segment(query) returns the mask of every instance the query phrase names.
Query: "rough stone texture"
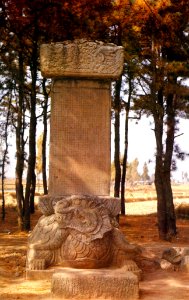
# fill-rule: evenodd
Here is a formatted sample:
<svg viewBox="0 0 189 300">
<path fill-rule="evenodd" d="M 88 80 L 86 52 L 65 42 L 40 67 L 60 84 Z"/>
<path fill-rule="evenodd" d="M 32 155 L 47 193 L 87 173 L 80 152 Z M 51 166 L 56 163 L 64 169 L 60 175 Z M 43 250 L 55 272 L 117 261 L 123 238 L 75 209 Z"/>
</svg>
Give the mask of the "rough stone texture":
<svg viewBox="0 0 189 300">
<path fill-rule="evenodd" d="M 182 256 L 189 256 L 189 248 L 187 247 L 185 248 L 183 248 L 182 252 Z"/>
<path fill-rule="evenodd" d="M 166 270 L 173 270 L 171 271 L 175 270 L 175 266 L 170 262 L 164 259 L 161 259 L 160 261 L 160 265 L 161 269 Z"/>
<path fill-rule="evenodd" d="M 110 201 L 108 209 L 105 205 L 106 201 L 104 203 L 97 197 L 92 198 L 88 196 L 72 196 L 66 197 L 56 202 L 53 214 L 41 217 L 31 234 L 29 238 L 29 244 L 27 256 L 27 269 L 32 270 L 41 270 L 58 265 L 65 267 L 67 266 L 77 268 L 88 268 L 119 267 L 126 265 L 128 260 L 133 259 L 141 251 L 136 245 L 132 245 L 128 243 L 123 234 L 116 226 L 115 218 L 116 208 L 114 201 Z M 138 271 L 138 267 L 134 268 L 132 264 L 132 270 Z"/>
<path fill-rule="evenodd" d="M 163 251 L 162 258 L 173 264 L 178 264 L 180 263 L 182 258 L 181 255 L 181 249 L 176 247 L 174 248 L 168 248 Z"/>
<path fill-rule="evenodd" d="M 108 197 L 102 196 L 86 196 L 85 194 L 84 198 L 87 199 L 94 201 L 99 204 L 103 205 L 107 210 L 108 214 L 111 219 L 111 223 L 112 222 L 117 220 L 114 220 L 120 212 L 121 201 L 120 198 L 111 197 L 107 196 Z M 55 213 L 55 206 L 58 201 L 63 200 L 69 199 L 69 197 L 67 196 L 55 196 L 45 195 L 40 197 L 39 198 L 38 207 L 42 213 L 43 215 L 47 216 L 51 215 Z M 71 198 L 73 199 L 78 198 L 78 195 L 72 195 Z M 118 225 L 117 223 L 117 226 L 115 225 L 116 228 Z"/>
<path fill-rule="evenodd" d="M 162 258 L 160 261 L 160 267 L 165 270 L 171 270 L 178 271 L 189 272 L 189 248 L 171 247 L 173 248 L 168 248 L 164 250 L 162 254 Z"/>
<path fill-rule="evenodd" d="M 110 108 L 111 104 L 110 89 L 110 85 L 111 79 L 115 79 L 121 75 L 123 69 L 124 57 L 123 48 L 112 44 L 104 44 L 103 42 L 82 40 L 68 41 L 61 43 L 42 44 L 40 52 L 41 70 L 44 76 L 53 78 L 51 118 L 50 147 L 49 188 L 49 194 L 52 196 L 79 194 L 92 195 L 110 195 Z"/>
<path fill-rule="evenodd" d="M 142 273 L 141 269 L 139 269 L 135 261 L 131 260 L 127 260 L 124 265 L 121 269 L 121 271 L 125 271 L 129 272 L 127 271 L 134 273 L 137 277 L 139 281 L 142 280 Z"/>
<path fill-rule="evenodd" d="M 123 66 L 124 58 L 123 48 L 117 46 L 113 44 L 105 44 L 102 42 L 97 42 L 89 41 L 82 39 L 84 40 L 76 40 L 72 42 L 70 41 L 60 43 L 42 44 L 40 51 L 41 71 L 44 77 L 49 77 L 53 78 L 58 77 L 72 77 L 76 78 L 78 77 L 91 78 L 112 79 L 117 78 L 121 74 Z"/>
<path fill-rule="evenodd" d="M 67 269 L 53 275 L 52 286 L 52 294 L 61 294 L 61 298 L 66 299 L 134 299 L 138 299 L 138 279 L 140 275 L 140 271 L 132 259 L 141 252 L 138 246 L 129 244 L 122 233 L 117 227 L 116 217 L 121 209 L 117 199 L 108 198 L 110 191 L 110 93 L 110 80 L 120 76 L 123 68 L 123 49 L 112 44 L 106 45 L 100 42 L 89 42 L 85 40 L 76 40 L 78 41 L 45 45 L 41 46 L 41 69 L 44 77 L 53 77 L 51 119 L 50 147 L 49 186 L 49 196 L 42 197 L 39 204 L 43 214 L 29 237 L 29 244 L 27 256 L 27 278 L 50 276 L 58 269 L 70 267 L 75 269 Z"/>
<path fill-rule="evenodd" d="M 111 270 L 107 269 L 99 270 L 86 270 L 66 269 L 60 273 L 55 273 L 52 278 L 52 286 L 51 290 L 54 295 L 61 296 L 61 299 L 101 299 L 121 300 L 125 299 L 130 300 L 138 299 L 139 295 L 138 278 L 131 272 L 123 272 L 119 270 Z"/>
<path fill-rule="evenodd" d="M 185 272 L 189 272 L 189 255 L 187 255 L 183 257 L 181 262 L 180 269 L 180 270 Z"/>
<path fill-rule="evenodd" d="M 53 85 L 52 92 L 51 124 L 50 135 L 50 151 L 49 174 L 49 193 L 54 196 L 63 195 L 81 194 L 96 195 L 109 195 L 110 193 L 110 98 L 110 83 L 91 80 L 55 80 Z"/>
<path fill-rule="evenodd" d="M 51 280 L 54 273 L 58 271 L 59 270 L 57 266 L 53 268 L 49 268 L 45 270 L 34 270 L 26 269 L 26 279 L 29 280 Z M 62 268 L 61 269 L 62 271 Z"/>
</svg>

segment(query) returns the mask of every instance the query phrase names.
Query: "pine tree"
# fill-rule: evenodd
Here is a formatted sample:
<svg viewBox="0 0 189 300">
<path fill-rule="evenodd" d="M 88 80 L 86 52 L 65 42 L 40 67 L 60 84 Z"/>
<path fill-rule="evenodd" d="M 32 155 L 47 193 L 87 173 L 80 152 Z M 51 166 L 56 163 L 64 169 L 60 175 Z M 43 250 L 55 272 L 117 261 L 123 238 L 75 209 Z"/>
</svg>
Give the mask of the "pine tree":
<svg viewBox="0 0 189 300">
<path fill-rule="evenodd" d="M 141 176 L 141 179 L 144 181 L 149 181 L 150 179 L 148 168 L 147 164 L 145 161 L 143 168 L 143 172 Z"/>
</svg>

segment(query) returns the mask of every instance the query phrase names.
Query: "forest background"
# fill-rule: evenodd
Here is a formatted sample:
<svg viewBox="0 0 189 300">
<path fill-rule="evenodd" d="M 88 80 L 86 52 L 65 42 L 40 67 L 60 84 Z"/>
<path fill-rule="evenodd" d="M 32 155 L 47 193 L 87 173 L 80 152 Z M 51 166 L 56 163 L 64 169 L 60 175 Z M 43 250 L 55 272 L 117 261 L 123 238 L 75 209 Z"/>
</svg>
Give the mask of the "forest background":
<svg viewBox="0 0 189 300">
<path fill-rule="evenodd" d="M 6 173 L 6 166 L 9 160 L 9 137 L 15 135 L 16 160 L 15 177 L 15 184 L 17 204 L 18 224 L 20 230 L 30 230 L 30 214 L 34 212 L 34 200 L 35 196 L 37 160 L 36 151 L 37 140 L 36 133 L 40 118 L 43 125 L 43 134 L 41 146 L 42 171 L 44 194 L 48 193 L 46 165 L 47 126 L 50 116 L 50 80 L 41 76 L 39 60 L 39 48 L 42 43 L 60 42 L 80 38 L 110 42 L 124 47 L 125 57 L 123 75 L 112 84 L 112 117 L 114 121 L 114 160 L 115 174 L 114 197 L 121 197 L 122 204 L 121 213 L 125 215 L 125 194 L 126 174 L 128 170 L 128 123 L 130 118 L 139 119 L 143 116 L 152 118 L 154 136 L 156 145 L 154 179 L 157 195 L 157 212 L 159 237 L 163 239 L 169 239 L 176 235 L 176 222 L 171 183 L 171 173 L 176 167 L 176 159 L 184 160 L 187 154 L 179 146 L 176 139 L 183 133 L 179 132 L 179 118 L 188 118 L 189 100 L 189 89 L 187 85 L 189 74 L 189 12 L 188 1 L 166 0 L 115 0 L 73 1 L 47 0 L 0 0 L 0 73 L 1 153 L 2 197 L 2 218 L 5 219 L 5 212 L 4 181 Z M 124 146 L 123 156 L 120 155 L 120 116 L 123 111 L 125 115 Z M 24 179 L 24 168 L 27 172 Z"/>
</svg>

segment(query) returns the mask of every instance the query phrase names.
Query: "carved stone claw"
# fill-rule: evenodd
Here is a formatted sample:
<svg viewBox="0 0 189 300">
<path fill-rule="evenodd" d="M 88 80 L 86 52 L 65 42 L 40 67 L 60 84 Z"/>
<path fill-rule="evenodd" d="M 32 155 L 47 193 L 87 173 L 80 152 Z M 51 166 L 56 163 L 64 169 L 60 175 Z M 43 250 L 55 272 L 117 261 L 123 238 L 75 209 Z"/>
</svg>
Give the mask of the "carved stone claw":
<svg viewBox="0 0 189 300">
<path fill-rule="evenodd" d="M 29 268 L 32 270 L 44 270 L 46 267 L 46 263 L 45 259 L 34 259 L 30 264 Z"/>
<path fill-rule="evenodd" d="M 127 260 L 123 263 L 125 264 L 121 267 L 121 270 L 133 272 L 136 276 L 137 274 L 138 279 L 141 280 L 142 271 L 138 268 L 137 264 L 132 260 Z"/>
</svg>

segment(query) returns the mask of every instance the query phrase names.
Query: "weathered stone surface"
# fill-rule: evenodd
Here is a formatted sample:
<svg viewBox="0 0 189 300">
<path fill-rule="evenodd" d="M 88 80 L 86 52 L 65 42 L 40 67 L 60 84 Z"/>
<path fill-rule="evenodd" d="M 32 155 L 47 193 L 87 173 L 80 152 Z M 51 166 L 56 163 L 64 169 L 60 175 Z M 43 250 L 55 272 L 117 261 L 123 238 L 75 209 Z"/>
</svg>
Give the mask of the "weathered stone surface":
<svg viewBox="0 0 189 300">
<path fill-rule="evenodd" d="M 51 121 L 50 144 L 49 183 L 49 192 L 52 196 L 77 194 L 100 195 L 110 195 L 110 189 L 110 112 L 111 107 L 110 86 L 110 80 L 121 75 L 123 64 L 123 48 L 112 44 L 105 44 L 101 42 L 95 42 L 84 40 L 76 40 L 72 42 L 55 43 L 47 44 L 41 46 L 41 69 L 44 76 L 54 78 L 52 90 Z"/>
<path fill-rule="evenodd" d="M 102 42 L 96 42 L 84 40 L 76 40 L 72 42 L 70 41 L 59 43 L 43 44 L 40 51 L 41 71 L 44 77 L 72 77 L 76 78 L 80 77 L 89 78 L 114 79 L 121 75 L 122 72 L 124 59 L 123 48 L 117 46 L 113 44 L 105 44 Z"/>
<path fill-rule="evenodd" d="M 116 206 L 111 200 L 108 209 L 104 204 L 98 197 L 91 198 L 86 196 L 72 196 L 70 197 L 65 197 L 57 202 L 54 207 L 54 213 L 40 218 L 36 226 L 29 237 L 29 247 L 27 257 L 27 268 L 31 270 L 42 270 L 54 265 L 67 266 L 77 268 L 99 268 L 116 266 L 121 267 L 127 264 L 127 259 L 133 259 L 140 251 L 138 247 L 127 242 L 123 234 L 119 229 L 115 227 L 115 213 L 114 209 Z"/>
<path fill-rule="evenodd" d="M 162 258 L 173 264 L 178 264 L 180 263 L 182 258 L 181 253 L 181 248 L 175 247 L 173 248 L 168 248 L 163 251 Z"/>
<path fill-rule="evenodd" d="M 185 248 L 183 248 L 181 253 L 183 257 L 184 256 L 188 256 L 189 254 L 189 248 L 187 247 Z"/>
<path fill-rule="evenodd" d="M 110 44 L 106 45 L 100 42 L 88 42 L 84 40 L 77 41 L 46 45 L 41 46 L 41 69 L 44 77 L 53 77 L 51 119 L 50 147 L 49 186 L 49 195 L 41 198 L 39 202 L 39 206 L 43 214 L 29 237 L 29 243 L 27 257 L 27 269 L 26 274 L 28 279 L 44 278 L 53 276 L 52 285 L 53 296 L 60 295 L 62 299 L 138 299 L 138 280 L 141 273 L 135 262 L 131 261 L 141 252 L 138 246 L 129 244 L 122 233 L 118 228 L 116 218 L 120 210 L 120 200 L 109 197 L 110 191 L 110 109 L 111 105 L 110 88 L 110 80 L 121 75 L 123 64 L 123 48 Z"/>
<path fill-rule="evenodd" d="M 29 280 L 49 280 L 49 282 L 52 278 L 53 274 L 59 270 L 57 266 L 53 268 L 49 268 L 44 270 L 34 270 L 26 269 L 26 279 Z M 62 268 L 61 269 L 62 271 Z"/>
<path fill-rule="evenodd" d="M 51 196 L 79 194 L 98 195 L 104 195 L 108 196 L 110 193 L 110 168 L 111 164 L 110 157 L 110 105 L 110 87 L 109 83 L 92 80 L 55 80 L 53 85 L 52 92 L 50 140 L 49 178 L 49 192 Z"/>
<path fill-rule="evenodd" d="M 102 205 L 107 209 L 109 217 L 111 218 L 111 223 L 113 220 L 113 218 L 117 217 L 117 216 L 120 212 L 121 205 L 121 201 L 120 198 L 118 198 L 107 196 L 89 196 L 85 195 L 84 198 L 90 200 L 94 201 L 94 202 Z M 79 199 L 77 198 L 82 196 L 75 195 L 69 196 L 55 196 L 45 195 L 40 197 L 39 196 L 38 207 L 44 216 L 45 214 L 46 216 L 51 215 L 55 213 L 55 206 L 58 201 L 66 199 Z"/>
<path fill-rule="evenodd" d="M 171 270 L 178 271 L 189 272 L 189 248 L 175 247 L 171 248 L 168 248 L 164 250 L 162 254 L 162 258 L 160 261 L 160 267 L 165 270 Z"/>
<path fill-rule="evenodd" d="M 139 281 L 142 279 L 142 272 L 137 265 L 135 261 L 131 260 L 126 260 L 123 267 L 119 269 L 121 270 L 119 271 L 123 271 L 121 272 L 125 271 L 134 273 L 137 277 Z"/>
<path fill-rule="evenodd" d="M 184 255 L 186 256 L 183 256 L 180 267 L 180 270 L 185 272 L 189 272 L 189 255 Z"/>
<path fill-rule="evenodd" d="M 131 272 L 123 272 L 119 270 L 111 270 L 107 269 L 97 270 L 86 270 L 66 269 L 60 273 L 55 273 L 52 278 L 52 286 L 51 290 L 54 295 L 61 296 L 61 299 L 86 299 L 97 299 L 126 300 L 131 300 L 138 299 L 139 295 L 138 278 Z"/>
<path fill-rule="evenodd" d="M 173 270 L 171 271 L 175 270 L 175 269 L 174 265 L 170 262 L 164 259 L 161 259 L 160 261 L 160 265 L 161 269 L 166 270 Z"/>
</svg>

